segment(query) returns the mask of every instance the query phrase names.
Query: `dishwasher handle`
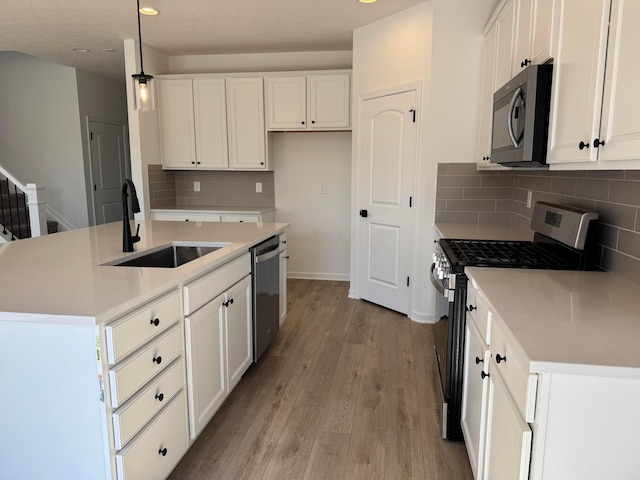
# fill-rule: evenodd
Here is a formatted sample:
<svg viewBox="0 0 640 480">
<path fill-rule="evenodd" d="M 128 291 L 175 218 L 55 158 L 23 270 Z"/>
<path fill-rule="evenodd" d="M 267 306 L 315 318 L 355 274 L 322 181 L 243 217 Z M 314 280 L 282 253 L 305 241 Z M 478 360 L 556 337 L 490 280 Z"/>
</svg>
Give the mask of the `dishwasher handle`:
<svg viewBox="0 0 640 480">
<path fill-rule="evenodd" d="M 255 260 L 256 264 L 264 262 L 271 259 L 276 256 L 280 253 L 279 245 L 275 245 L 272 249 L 268 250 L 265 252 L 261 252 L 261 255 L 256 255 Z"/>
</svg>

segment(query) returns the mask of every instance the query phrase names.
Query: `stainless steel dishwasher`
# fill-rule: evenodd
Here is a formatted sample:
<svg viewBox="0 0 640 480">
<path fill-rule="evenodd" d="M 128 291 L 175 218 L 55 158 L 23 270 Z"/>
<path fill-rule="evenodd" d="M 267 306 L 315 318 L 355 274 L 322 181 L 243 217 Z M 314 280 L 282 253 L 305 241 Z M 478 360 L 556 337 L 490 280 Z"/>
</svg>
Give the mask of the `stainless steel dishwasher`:
<svg viewBox="0 0 640 480">
<path fill-rule="evenodd" d="M 269 239 L 257 245 L 251 249 L 252 255 L 252 276 L 254 353 L 252 361 L 257 362 L 279 331 L 279 290 L 280 286 L 279 275 L 279 259 L 280 247 L 279 236 L 274 236 Z"/>
</svg>

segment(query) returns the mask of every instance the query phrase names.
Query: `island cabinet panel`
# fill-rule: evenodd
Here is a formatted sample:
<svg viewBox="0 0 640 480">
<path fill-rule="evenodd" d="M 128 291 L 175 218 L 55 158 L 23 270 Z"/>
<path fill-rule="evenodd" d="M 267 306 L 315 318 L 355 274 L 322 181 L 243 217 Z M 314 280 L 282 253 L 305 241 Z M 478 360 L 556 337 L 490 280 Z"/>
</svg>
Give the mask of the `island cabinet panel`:
<svg viewBox="0 0 640 480">
<path fill-rule="evenodd" d="M 225 310 L 227 373 L 230 392 L 237 385 L 244 373 L 251 364 L 253 359 L 252 312 L 251 276 L 247 276 L 242 280 L 226 291 Z"/>
</svg>

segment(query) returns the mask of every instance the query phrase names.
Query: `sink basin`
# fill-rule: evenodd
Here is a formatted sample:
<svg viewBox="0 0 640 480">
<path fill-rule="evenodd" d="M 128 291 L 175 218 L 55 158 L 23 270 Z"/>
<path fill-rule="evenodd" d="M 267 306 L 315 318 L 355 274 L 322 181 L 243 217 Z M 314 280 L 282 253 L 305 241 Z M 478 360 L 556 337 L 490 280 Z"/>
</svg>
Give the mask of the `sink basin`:
<svg viewBox="0 0 640 480">
<path fill-rule="evenodd" d="M 213 244 L 191 245 L 171 244 L 167 246 L 160 247 L 151 251 L 144 252 L 134 258 L 129 257 L 106 263 L 105 265 L 129 267 L 173 268 L 178 267 L 213 252 L 225 247 L 229 243 Z"/>
</svg>

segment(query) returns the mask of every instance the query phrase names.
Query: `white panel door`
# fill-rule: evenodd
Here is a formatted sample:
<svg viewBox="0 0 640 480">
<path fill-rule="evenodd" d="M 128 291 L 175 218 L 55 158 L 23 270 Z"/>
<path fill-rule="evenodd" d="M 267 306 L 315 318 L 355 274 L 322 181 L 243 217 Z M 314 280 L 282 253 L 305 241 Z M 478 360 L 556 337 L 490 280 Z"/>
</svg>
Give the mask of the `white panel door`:
<svg viewBox="0 0 640 480">
<path fill-rule="evenodd" d="M 197 166 L 205 168 L 229 168 L 227 141 L 227 117 L 224 79 L 200 78 L 193 79 L 195 125 L 197 160 Z"/>
<path fill-rule="evenodd" d="M 547 163 L 562 163 L 596 161 L 598 151 L 590 145 L 599 133 L 609 13 L 610 1 L 596 0 L 566 0 L 558 3 L 555 15 L 558 20 L 557 51 L 554 60 L 548 150 Z"/>
<path fill-rule="evenodd" d="M 224 308 L 223 303 L 226 297 L 222 294 L 185 318 L 187 366 L 187 380 L 188 386 L 190 435 L 192 439 L 196 437 L 216 412 L 228 394 L 228 385 L 226 375 L 226 353 Z"/>
<path fill-rule="evenodd" d="M 363 101 L 362 130 L 359 146 L 361 161 L 359 207 L 361 216 L 359 226 L 360 239 L 359 272 L 359 297 L 402 313 L 409 312 L 410 295 L 409 278 L 411 267 L 413 217 L 411 207 L 416 159 L 416 126 L 413 111 L 416 107 L 416 91 L 410 91 L 371 99 Z"/>
<path fill-rule="evenodd" d="M 613 160 L 638 160 L 640 156 L 640 96 L 638 92 L 640 85 L 640 69 L 638 65 L 638 48 L 640 44 L 640 3 L 636 0 L 614 0 L 612 6 L 603 109 L 600 139 L 606 142 L 599 150 L 599 159 L 606 161 Z M 614 163 L 610 168 L 616 168 Z"/>
</svg>

